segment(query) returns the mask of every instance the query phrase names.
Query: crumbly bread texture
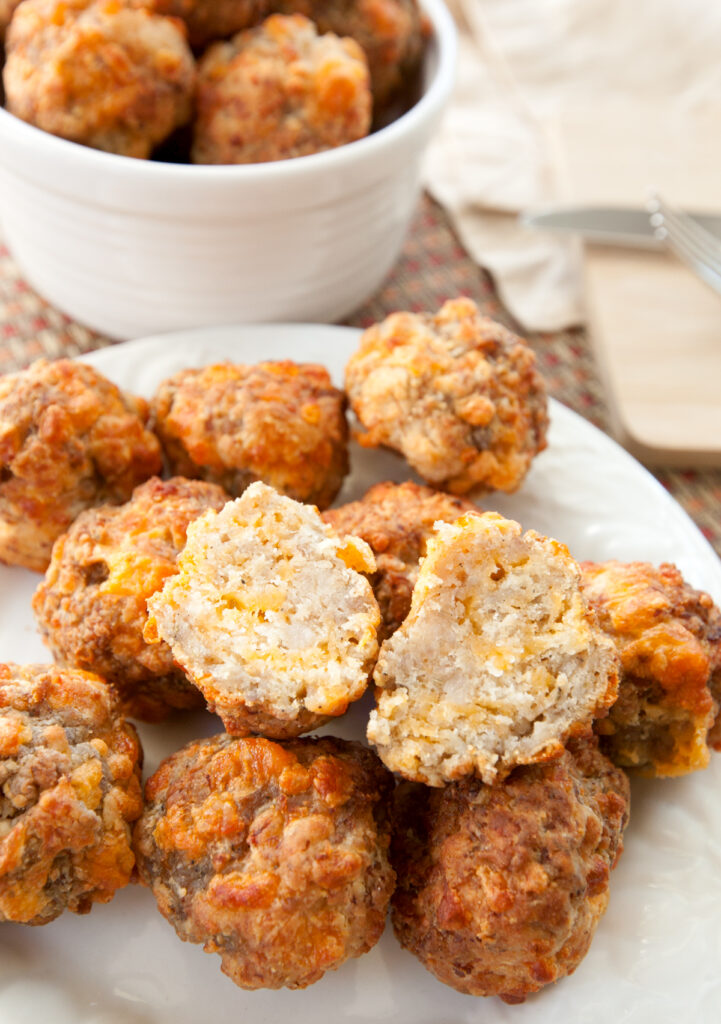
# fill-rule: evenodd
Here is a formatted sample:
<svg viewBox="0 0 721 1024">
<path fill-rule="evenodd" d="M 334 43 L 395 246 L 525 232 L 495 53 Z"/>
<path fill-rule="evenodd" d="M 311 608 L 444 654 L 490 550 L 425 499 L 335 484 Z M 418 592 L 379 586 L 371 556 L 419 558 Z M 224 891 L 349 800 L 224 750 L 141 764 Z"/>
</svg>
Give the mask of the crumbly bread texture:
<svg viewBox="0 0 721 1024">
<path fill-rule="evenodd" d="M 179 573 L 148 601 L 150 616 L 144 635 L 151 641 L 161 638 L 169 643 L 175 658 L 206 697 L 209 707 L 220 715 L 228 732 L 241 736 L 260 728 L 273 738 L 296 736 L 341 713 L 365 691 L 378 649 L 376 636 L 380 615 L 369 581 L 362 574 L 376 570 L 372 552 L 366 543 L 355 537 L 340 538 L 321 520 L 317 509 L 296 502 L 257 482 L 218 513 L 208 512 L 189 526 L 186 546 L 178 561 Z"/>
<path fill-rule="evenodd" d="M 0 664 L 0 920 L 36 925 L 50 922 L 66 909 L 80 914 L 89 912 L 94 902 L 109 902 L 116 890 L 129 882 L 135 861 L 131 846 L 130 824 L 138 818 L 142 810 L 140 779 L 142 753 L 134 727 L 125 722 L 112 689 L 99 677 L 77 670 L 68 670 L 49 665 Z"/>
<path fill-rule="evenodd" d="M 48 564 L 53 543 L 84 509 L 104 503 L 116 504 L 128 500 L 135 486 L 163 469 L 161 451 L 157 438 L 145 427 L 149 407 L 144 400 L 124 393 L 91 366 L 70 360 L 42 360 L 19 372 L 0 377 L 0 560 L 44 572 Z"/>
<path fill-rule="evenodd" d="M 333 386 L 326 368 L 316 364 L 298 364 L 288 359 L 248 365 L 225 363 L 180 371 L 160 384 L 152 403 L 152 421 L 173 472 L 186 477 L 198 477 L 219 484 L 235 498 L 251 483 L 259 479 L 292 498 L 326 508 L 334 499 L 349 468 L 347 445 L 348 437 L 344 393 Z"/>
<path fill-rule="evenodd" d="M 709 595 L 690 587 L 675 566 L 666 563 L 656 567 L 645 562 L 581 563 L 584 595 L 598 616 L 599 625 L 615 643 L 620 656 L 621 667 L 618 698 L 606 718 L 595 723 L 602 749 L 615 763 L 648 776 L 676 776 L 708 766 L 710 744 L 721 750 L 721 725 L 718 718 L 721 701 L 721 613 Z"/>
<path fill-rule="evenodd" d="M 503 783 L 490 787 L 472 778 L 435 790 L 404 782 L 397 790 L 391 858 L 399 880 L 393 899 L 392 920 L 397 937 L 439 980 L 463 993 L 479 996 L 499 996 L 508 1003 L 518 1003 L 544 986 L 572 973 L 585 955 L 608 901 L 609 874 L 622 850 L 622 838 L 629 814 L 629 785 L 625 774 L 600 753 L 593 738 L 572 740 L 558 761 L 516 769 Z"/>
<path fill-rule="evenodd" d="M 437 521 L 453 522 L 466 512 L 481 512 L 470 501 L 409 482 L 399 484 L 387 482 L 376 484 L 360 500 L 323 512 L 323 519 L 340 534 L 350 534 L 360 537 L 369 544 L 376 558 L 377 570 L 370 578 L 381 613 L 380 641 L 392 635 L 410 611 L 412 591 L 418 576 L 419 562 L 425 554 L 427 542 Z"/>
<path fill-rule="evenodd" d="M 352 39 L 329 34 L 319 35 L 313 22 L 301 15 L 273 15 L 257 27 L 239 33 L 230 40 L 213 44 L 198 62 L 197 113 L 193 128 L 192 161 L 203 164 L 240 164 L 273 161 L 308 155 L 349 143 L 368 135 L 371 125 L 372 101 L 367 60 L 360 46 Z"/>
<path fill-rule="evenodd" d="M 83 512 L 54 546 L 50 566 L 33 599 L 33 608 L 44 639 L 59 663 L 97 673 L 117 688 L 127 715 L 156 722 L 175 709 L 204 707 L 204 698 L 175 663 L 168 644 L 147 644 L 142 635 L 147 616 L 146 599 L 161 588 L 166 579 L 176 571 L 177 556 L 184 546 L 188 524 L 209 508 L 221 509 L 229 497 L 220 487 L 201 481 L 173 478 L 164 482 L 156 477 L 136 488 L 130 501 L 120 506 L 105 505 Z"/>
<path fill-rule="evenodd" d="M 7 57 L 3 74 L 7 109 L 16 116 L 52 134 L 105 151 L 145 159 L 157 145 L 191 117 L 196 68 L 181 22 L 154 14 L 137 4 L 115 0 L 26 0 L 13 16 L 7 32 Z"/>
<path fill-rule="evenodd" d="M 416 0 L 271 0 L 272 8 L 286 14 L 299 13 L 311 19 L 322 33 L 332 32 L 339 36 L 350 36 L 359 43 L 366 55 L 370 71 L 374 102 L 380 108 L 409 83 L 418 69 L 423 52 L 426 30 L 426 25 Z"/>
<path fill-rule="evenodd" d="M 493 513 L 465 515 L 454 524 L 438 523 L 419 572 L 409 616 L 394 636 L 383 644 L 374 677 L 377 685 L 377 707 L 371 714 L 367 734 L 387 766 L 407 778 L 437 787 L 474 772 L 489 784 L 501 779 L 515 766 L 558 757 L 568 737 L 588 730 L 594 717 L 603 714 L 616 697 L 618 680 L 615 647 L 596 627 L 580 591 L 580 571 L 564 545 L 530 531 L 523 534 L 520 525 Z"/>
<path fill-rule="evenodd" d="M 363 427 L 357 440 L 366 447 L 384 446 L 399 451 L 428 483 L 459 494 L 478 488 L 513 491 L 520 486 L 536 454 L 545 448 L 548 419 L 546 391 L 531 346 L 501 325 L 482 315 L 473 301 L 463 298 L 447 301 L 435 315 L 398 312 L 366 330 L 356 351 L 346 366 L 346 390 L 353 410 Z"/>
<path fill-rule="evenodd" d="M 223 971 L 242 988 L 304 988 L 348 959 L 365 953 L 380 939 L 395 878 L 388 859 L 389 835 L 388 805 L 394 782 L 373 753 L 362 745 L 331 738 L 294 740 L 281 745 L 260 737 L 234 738 L 224 734 L 190 744 L 165 761 L 146 784 L 146 808 L 134 834 L 140 877 L 152 890 L 160 910 L 184 940 L 203 943 L 206 951 L 220 954 Z"/>
</svg>

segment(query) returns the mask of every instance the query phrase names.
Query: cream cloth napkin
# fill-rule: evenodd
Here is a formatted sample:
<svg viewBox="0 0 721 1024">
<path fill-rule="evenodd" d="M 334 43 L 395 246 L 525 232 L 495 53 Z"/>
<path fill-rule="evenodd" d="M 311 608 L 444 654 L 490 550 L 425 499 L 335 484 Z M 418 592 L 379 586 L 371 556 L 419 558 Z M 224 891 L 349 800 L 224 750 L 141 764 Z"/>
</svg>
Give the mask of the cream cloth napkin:
<svg viewBox="0 0 721 1024">
<path fill-rule="evenodd" d="M 682 112 L 721 96 L 721 3 L 707 0 L 448 0 L 460 29 L 460 47 L 457 86 L 442 126 L 430 147 L 425 167 L 425 181 L 430 192 L 446 209 L 464 245 L 475 260 L 493 274 L 502 300 L 526 330 L 557 330 L 584 321 L 580 247 L 574 242 L 522 228 L 515 215 L 524 208 L 564 198 L 557 126 L 565 105 L 586 106 L 590 120 L 606 102 L 628 104 L 629 116 L 619 123 L 618 146 L 634 131 L 633 103 L 674 105 Z"/>
</svg>

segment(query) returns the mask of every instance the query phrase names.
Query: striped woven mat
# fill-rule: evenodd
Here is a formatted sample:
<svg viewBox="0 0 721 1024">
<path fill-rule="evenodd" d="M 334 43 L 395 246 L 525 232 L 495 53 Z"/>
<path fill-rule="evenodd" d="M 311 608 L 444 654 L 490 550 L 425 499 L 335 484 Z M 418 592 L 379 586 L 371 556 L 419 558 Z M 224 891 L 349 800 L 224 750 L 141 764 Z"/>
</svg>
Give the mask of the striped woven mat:
<svg viewBox="0 0 721 1024">
<path fill-rule="evenodd" d="M 462 294 L 473 298 L 486 313 L 514 328 L 514 324 L 498 300 L 490 278 L 469 259 L 448 225 L 442 210 L 426 196 L 420 205 L 399 263 L 378 294 L 351 318 L 349 324 L 365 326 L 398 309 L 435 310 L 445 299 Z M 7 249 L 0 242 L 0 373 L 22 367 L 39 357 L 57 358 L 63 355 L 78 355 L 113 343 L 67 318 L 38 297 L 23 280 Z M 608 427 L 605 401 L 588 342 L 582 330 L 529 335 L 528 339 L 535 350 L 551 394 L 605 431 Z M 691 516 L 719 554 L 721 554 L 721 471 L 669 470 L 654 468 L 655 475 Z"/>
</svg>

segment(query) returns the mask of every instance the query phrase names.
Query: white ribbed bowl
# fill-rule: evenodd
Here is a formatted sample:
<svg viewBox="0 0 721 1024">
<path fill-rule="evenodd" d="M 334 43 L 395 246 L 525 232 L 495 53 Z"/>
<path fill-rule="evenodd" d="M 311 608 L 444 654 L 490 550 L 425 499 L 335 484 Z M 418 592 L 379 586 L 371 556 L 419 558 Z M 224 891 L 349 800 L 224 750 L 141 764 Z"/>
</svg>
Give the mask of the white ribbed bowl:
<svg viewBox="0 0 721 1024">
<path fill-rule="evenodd" d="M 455 28 L 442 0 L 420 0 L 434 30 L 425 61 L 423 94 L 416 104 L 392 124 L 358 142 L 312 156 L 265 164 L 237 166 L 192 166 L 136 160 L 92 150 L 39 131 L 0 109 L 0 219 L 5 239 L 27 280 L 39 293 L 71 317 L 111 337 L 124 338 L 210 324 L 269 321 L 333 321 L 344 317 L 375 291 L 397 258 L 419 195 L 421 157 L 452 88 L 456 46 Z"/>
</svg>

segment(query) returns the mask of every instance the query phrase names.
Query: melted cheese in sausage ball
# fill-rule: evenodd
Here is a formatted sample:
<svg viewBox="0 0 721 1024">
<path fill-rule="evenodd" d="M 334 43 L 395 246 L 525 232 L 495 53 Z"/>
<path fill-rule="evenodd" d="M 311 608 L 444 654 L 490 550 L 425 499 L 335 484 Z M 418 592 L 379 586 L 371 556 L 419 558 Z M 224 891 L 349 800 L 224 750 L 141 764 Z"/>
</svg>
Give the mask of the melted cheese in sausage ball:
<svg viewBox="0 0 721 1024">
<path fill-rule="evenodd" d="M 368 951 L 381 936 L 395 877 L 388 860 L 389 832 L 387 806 L 394 782 L 371 751 L 359 745 L 332 738 L 294 740 L 281 744 L 257 737 L 241 739 L 222 735 L 192 743 L 165 761 L 146 785 L 146 808 L 134 835 L 141 880 L 153 890 L 159 909 L 182 937 L 220 955 L 224 972 L 241 988 L 304 988 L 343 963 Z"/>
</svg>

